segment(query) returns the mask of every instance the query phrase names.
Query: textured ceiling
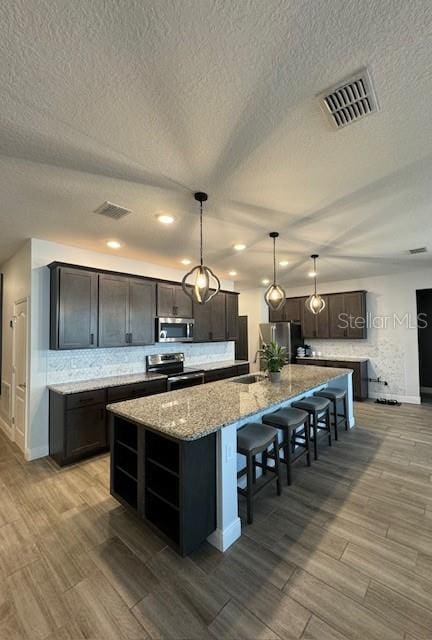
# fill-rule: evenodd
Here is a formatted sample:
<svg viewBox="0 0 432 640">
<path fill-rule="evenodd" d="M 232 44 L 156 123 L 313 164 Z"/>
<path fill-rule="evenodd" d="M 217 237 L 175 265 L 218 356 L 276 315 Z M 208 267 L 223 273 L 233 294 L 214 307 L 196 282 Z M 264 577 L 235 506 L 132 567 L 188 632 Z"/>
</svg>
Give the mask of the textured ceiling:
<svg viewBox="0 0 432 640">
<path fill-rule="evenodd" d="M 202 188 L 211 195 L 205 211 L 206 260 L 223 278 L 234 268 L 240 286 L 255 286 L 271 274 L 271 244 L 266 235 L 271 229 L 280 231 L 279 256 L 291 263 L 281 273 L 281 283 L 299 284 L 307 279 L 309 253 L 320 252 L 320 276 L 327 281 L 410 269 L 432 263 L 432 129 L 430 103 L 432 92 L 432 3 L 422 0 L 236 0 L 142 0 L 75 2 L 55 0 L 3 0 L 0 11 L 0 263 L 12 254 L 24 239 L 33 236 L 107 252 L 105 241 L 113 237 L 125 243 L 119 254 L 177 267 L 182 257 L 197 258 L 197 210 L 191 193 Z M 338 132 L 329 128 L 315 96 L 365 65 L 371 70 L 381 111 Z M 131 215 L 116 223 L 91 213 L 106 199 L 134 210 Z M 169 227 L 161 226 L 154 217 L 161 212 L 174 213 L 177 222 Z M 409 257 L 407 248 L 428 245 L 431 254 Z M 231 248 L 237 242 L 244 242 L 248 249 L 240 254 Z"/>
</svg>

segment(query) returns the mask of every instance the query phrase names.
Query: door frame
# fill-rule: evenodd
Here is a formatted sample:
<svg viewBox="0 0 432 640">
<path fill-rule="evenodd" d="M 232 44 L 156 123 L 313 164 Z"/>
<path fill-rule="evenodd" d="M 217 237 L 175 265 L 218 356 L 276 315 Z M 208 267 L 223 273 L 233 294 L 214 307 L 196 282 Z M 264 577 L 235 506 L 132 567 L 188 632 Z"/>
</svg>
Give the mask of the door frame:
<svg viewBox="0 0 432 640">
<path fill-rule="evenodd" d="M 14 301 L 13 306 L 13 313 L 11 325 L 12 331 L 12 363 L 11 386 L 11 433 L 12 439 L 16 444 L 16 365 L 16 332 L 17 306 L 26 302 L 26 355 L 25 359 L 26 373 L 25 405 L 24 420 L 24 438 L 23 449 L 20 448 L 24 456 L 27 448 L 29 396 L 29 310 L 29 298 L 25 297 Z"/>
</svg>

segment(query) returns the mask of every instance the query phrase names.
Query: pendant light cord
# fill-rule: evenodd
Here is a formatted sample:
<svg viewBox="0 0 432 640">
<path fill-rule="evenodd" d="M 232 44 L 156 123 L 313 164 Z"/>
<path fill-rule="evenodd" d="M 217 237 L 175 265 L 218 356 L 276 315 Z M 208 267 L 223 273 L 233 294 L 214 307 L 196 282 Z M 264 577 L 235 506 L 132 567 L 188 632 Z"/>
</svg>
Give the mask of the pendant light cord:
<svg viewBox="0 0 432 640">
<path fill-rule="evenodd" d="M 203 266 L 203 229 L 202 212 L 203 206 L 201 201 L 200 204 L 200 265 Z"/>
<path fill-rule="evenodd" d="M 316 258 L 314 257 L 314 291 L 315 297 L 317 294 L 317 279 L 316 262 Z"/>
<path fill-rule="evenodd" d="M 276 239 L 277 238 L 273 237 L 273 270 L 274 272 L 273 285 L 276 285 L 276 262 L 275 249 L 275 245 Z"/>
</svg>

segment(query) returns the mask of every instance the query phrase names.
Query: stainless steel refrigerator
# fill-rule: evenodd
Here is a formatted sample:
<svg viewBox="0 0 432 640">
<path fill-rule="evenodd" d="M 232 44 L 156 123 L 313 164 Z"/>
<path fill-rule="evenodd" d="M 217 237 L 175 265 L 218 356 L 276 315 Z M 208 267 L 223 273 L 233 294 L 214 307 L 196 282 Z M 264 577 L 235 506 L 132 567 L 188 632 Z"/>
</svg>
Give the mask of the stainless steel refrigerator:
<svg viewBox="0 0 432 640">
<path fill-rule="evenodd" d="M 273 323 L 263 323 L 259 325 L 260 343 L 260 349 L 266 344 L 273 342 L 287 349 L 287 362 L 292 363 L 296 362 L 296 352 L 298 346 L 303 346 L 304 343 L 301 332 L 301 325 L 297 322 L 277 322 Z"/>
</svg>

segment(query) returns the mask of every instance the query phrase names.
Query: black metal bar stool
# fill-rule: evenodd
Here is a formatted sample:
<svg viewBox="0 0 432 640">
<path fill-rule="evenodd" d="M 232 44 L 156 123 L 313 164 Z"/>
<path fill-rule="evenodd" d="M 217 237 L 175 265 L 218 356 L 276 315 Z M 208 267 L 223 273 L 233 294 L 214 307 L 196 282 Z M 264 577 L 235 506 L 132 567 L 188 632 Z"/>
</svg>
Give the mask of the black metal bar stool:
<svg viewBox="0 0 432 640">
<path fill-rule="evenodd" d="M 314 393 L 316 394 L 313 395 L 326 398 L 330 400 L 332 409 L 334 422 L 333 421 L 335 440 L 338 440 L 338 428 L 339 424 L 344 423 L 346 431 L 349 429 L 348 419 L 347 398 L 347 394 L 345 390 L 332 387 L 331 386 Z M 343 403 L 343 413 L 338 413 L 338 404 L 342 401 Z"/>
<path fill-rule="evenodd" d="M 310 458 L 309 427 L 309 414 L 302 410 L 289 407 L 283 408 L 275 412 L 264 415 L 262 418 L 263 423 L 270 425 L 278 429 L 283 431 L 283 439 L 278 445 L 279 450 L 283 448 L 283 456 L 280 460 L 286 464 L 287 476 L 287 484 L 291 485 L 292 479 L 291 468 L 293 463 L 302 456 L 306 455 L 308 467 L 311 463 Z M 301 450 L 296 454 L 296 446 Z"/>
<path fill-rule="evenodd" d="M 275 428 L 259 423 L 249 423 L 237 431 L 237 451 L 246 457 L 246 466 L 237 473 L 238 478 L 247 475 L 247 482 L 246 489 L 238 488 L 238 493 L 247 498 L 247 521 L 249 525 L 253 522 L 253 497 L 270 482 L 276 480 L 277 488 L 277 494 L 281 496 L 280 469 L 278 451 L 278 432 Z M 273 447 L 275 458 L 275 467 L 268 467 L 266 459 L 261 463 L 256 460 L 257 455 L 266 453 L 269 447 Z M 268 471 L 272 474 L 268 477 L 256 481 L 256 467 L 262 468 L 264 474 Z"/>
<path fill-rule="evenodd" d="M 306 411 L 309 416 L 310 422 L 313 432 L 314 455 L 315 461 L 318 457 L 318 431 L 325 431 L 328 435 L 329 447 L 332 444 L 330 410 L 330 401 L 325 398 L 314 396 L 309 396 L 292 404 L 292 407 Z"/>
</svg>

